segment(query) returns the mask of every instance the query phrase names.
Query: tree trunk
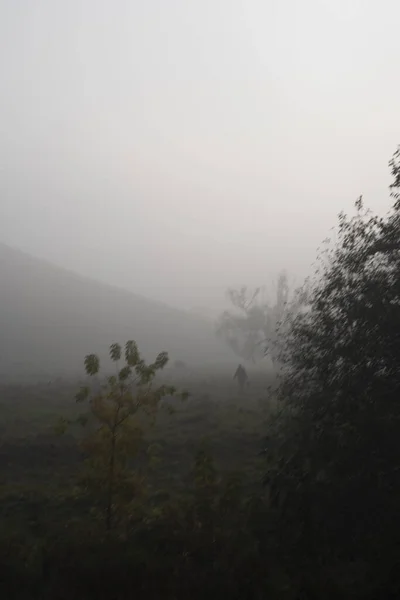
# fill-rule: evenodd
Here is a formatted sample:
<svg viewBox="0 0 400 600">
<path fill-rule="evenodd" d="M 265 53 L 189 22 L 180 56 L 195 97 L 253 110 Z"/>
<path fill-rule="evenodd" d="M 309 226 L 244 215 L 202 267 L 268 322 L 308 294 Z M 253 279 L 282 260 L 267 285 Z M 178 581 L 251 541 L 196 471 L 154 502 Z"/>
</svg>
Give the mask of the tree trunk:
<svg viewBox="0 0 400 600">
<path fill-rule="evenodd" d="M 112 527 L 112 511 L 114 488 L 114 472 L 115 456 L 116 436 L 114 430 L 112 434 L 111 447 L 110 460 L 109 464 L 108 481 L 108 493 L 106 513 L 106 527 L 107 531 L 110 531 Z"/>
</svg>

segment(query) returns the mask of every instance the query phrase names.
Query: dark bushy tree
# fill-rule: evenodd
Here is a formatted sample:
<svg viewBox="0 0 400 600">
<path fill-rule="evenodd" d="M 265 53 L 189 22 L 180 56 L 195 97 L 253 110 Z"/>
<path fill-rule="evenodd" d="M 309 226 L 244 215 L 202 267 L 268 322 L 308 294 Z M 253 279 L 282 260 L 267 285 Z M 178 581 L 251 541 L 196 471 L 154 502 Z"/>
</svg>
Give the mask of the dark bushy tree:
<svg viewBox="0 0 400 600">
<path fill-rule="evenodd" d="M 366 582 L 367 588 L 393 585 L 397 568 L 397 546 L 400 540 L 400 469 L 399 464 L 400 440 L 400 205 L 398 192 L 400 184 L 400 148 L 390 163 L 394 180 L 391 190 L 395 203 L 387 217 L 379 217 L 365 209 L 361 197 L 356 203 L 356 214 L 352 219 L 340 214 L 336 246 L 321 255 L 320 266 L 309 297 L 309 311 L 294 318 L 284 348 L 285 372 L 280 388 L 281 410 L 272 426 L 266 452 L 269 462 L 266 478 L 272 504 L 278 509 L 290 549 L 308 560 L 314 567 L 328 561 L 332 568 L 340 565 L 341 575 Z"/>
</svg>

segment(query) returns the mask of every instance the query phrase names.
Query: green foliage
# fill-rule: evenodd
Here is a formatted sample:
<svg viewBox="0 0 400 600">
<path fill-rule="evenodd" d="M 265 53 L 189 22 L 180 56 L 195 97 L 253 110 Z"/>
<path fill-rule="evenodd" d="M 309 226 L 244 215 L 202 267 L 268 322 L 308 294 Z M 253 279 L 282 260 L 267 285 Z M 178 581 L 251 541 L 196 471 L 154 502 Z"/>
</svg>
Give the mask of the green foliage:
<svg viewBox="0 0 400 600">
<path fill-rule="evenodd" d="M 93 390 L 88 386 L 82 387 L 76 396 L 77 402 L 89 401 L 89 414 L 79 416 L 77 422 L 88 428 L 88 432 L 82 442 L 82 447 L 86 454 L 85 469 L 80 481 L 85 490 L 95 499 L 95 504 L 101 512 L 103 506 L 107 531 L 115 526 L 115 518 L 124 506 L 129 513 L 129 506 L 141 492 L 142 482 L 140 476 L 133 474 L 130 467 L 132 460 L 137 454 L 141 446 L 144 425 L 154 421 L 159 402 L 165 395 L 172 396 L 176 393 L 175 387 L 162 385 L 154 388 L 153 384 L 156 374 L 165 367 L 168 361 L 168 354 L 162 351 L 153 363 L 147 364 L 140 355 L 136 343 L 132 339 L 125 344 L 124 354 L 120 345 L 115 343 L 110 346 L 110 358 L 117 366 L 117 375 L 107 376 L 99 391 L 98 386 Z M 84 363 L 87 374 L 92 377 L 100 373 L 100 360 L 95 354 L 86 356 Z M 126 365 L 118 366 L 123 355 Z"/>
<path fill-rule="evenodd" d="M 115 343 L 110 346 L 110 357 L 112 361 L 116 362 L 120 360 L 122 351 L 121 346 L 117 343 Z"/>
<path fill-rule="evenodd" d="M 400 472 L 398 468 L 400 406 L 398 401 L 400 341 L 398 333 L 400 326 L 400 207 L 397 201 L 388 217 L 379 217 L 366 210 L 361 197 L 356 203 L 356 214 L 352 219 L 340 214 L 336 246 L 326 249 L 320 258 L 320 267 L 309 296 L 310 310 L 294 319 L 284 347 L 285 370 L 280 389 L 281 409 L 271 424 L 265 452 L 269 464 L 265 480 L 271 502 L 291 551 L 291 561 L 303 567 L 307 560 L 314 570 L 323 563 L 347 571 L 356 559 L 370 574 L 370 587 L 382 585 L 390 570 L 395 568 L 397 533 L 400 529 L 398 510 L 400 499 Z M 391 189 L 394 196 L 399 184 L 398 152 L 391 163 L 395 181 Z M 338 579 L 345 578 L 343 571 L 339 571 Z"/>
<path fill-rule="evenodd" d="M 391 196 L 395 199 L 395 203 L 394 207 L 397 211 L 399 208 L 400 192 L 399 193 L 400 187 L 400 146 L 399 146 L 393 156 L 389 163 L 389 164 L 393 178 L 393 181 L 390 187 L 391 191 Z"/>
<path fill-rule="evenodd" d="M 91 376 L 95 375 L 99 372 L 100 364 L 99 358 L 94 354 L 90 354 L 85 357 L 85 361 L 84 361 L 86 373 Z"/>
<path fill-rule="evenodd" d="M 76 402 L 83 402 L 88 399 L 88 398 L 90 394 L 90 387 L 86 386 L 83 386 L 75 396 Z"/>
</svg>

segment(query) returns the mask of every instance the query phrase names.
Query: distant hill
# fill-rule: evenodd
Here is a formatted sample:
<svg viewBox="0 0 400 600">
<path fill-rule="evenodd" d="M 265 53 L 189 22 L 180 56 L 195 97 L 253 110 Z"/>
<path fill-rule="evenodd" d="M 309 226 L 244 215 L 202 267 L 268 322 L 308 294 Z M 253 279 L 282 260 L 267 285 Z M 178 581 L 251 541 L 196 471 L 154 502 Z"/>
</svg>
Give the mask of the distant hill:
<svg viewBox="0 0 400 600">
<path fill-rule="evenodd" d="M 123 343 L 129 339 L 136 339 L 144 356 L 152 359 L 158 351 L 167 350 L 173 360 L 180 359 L 190 364 L 202 364 L 229 363 L 232 359 L 223 345 L 215 338 L 211 321 L 140 296 L 78 275 L 0 243 L 0 379 L 12 380 L 39 379 L 83 373 L 83 358 L 87 353 L 94 352 L 101 354 L 114 340 Z"/>
</svg>

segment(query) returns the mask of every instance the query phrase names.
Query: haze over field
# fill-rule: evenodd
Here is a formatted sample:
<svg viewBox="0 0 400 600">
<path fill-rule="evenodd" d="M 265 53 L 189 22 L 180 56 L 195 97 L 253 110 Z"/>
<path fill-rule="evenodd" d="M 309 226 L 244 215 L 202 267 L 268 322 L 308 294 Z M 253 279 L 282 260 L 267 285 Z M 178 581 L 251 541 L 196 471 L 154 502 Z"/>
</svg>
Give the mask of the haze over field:
<svg viewBox="0 0 400 600">
<path fill-rule="evenodd" d="M 340 210 L 348 210 L 361 192 L 370 206 L 383 214 L 389 207 L 387 162 L 400 138 L 400 80 L 398 73 L 400 5 L 397 0 L 257 0 L 151 1 L 4 0 L 0 4 L 0 165 L 0 240 L 78 272 L 177 306 L 217 312 L 225 305 L 224 290 L 229 285 L 260 285 L 284 266 L 300 280 L 307 272 L 320 242 L 329 232 Z"/>
<path fill-rule="evenodd" d="M 0 382 L 10 382 L 41 381 L 59 376 L 81 376 L 83 357 L 92 351 L 99 353 L 102 358 L 107 358 L 106 350 L 114 340 L 135 339 L 148 360 L 153 360 L 161 349 L 168 350 L 172 366 L 176 360 L 184 359 L 190 368 L 201 366 L 213 369 L 213 365 L 233 367 L 235 357 L 213 334 L 213 322 L 189 313 L 111 286 L 72 273 L 14 250 L 0 243 Z"/>
</svg>

